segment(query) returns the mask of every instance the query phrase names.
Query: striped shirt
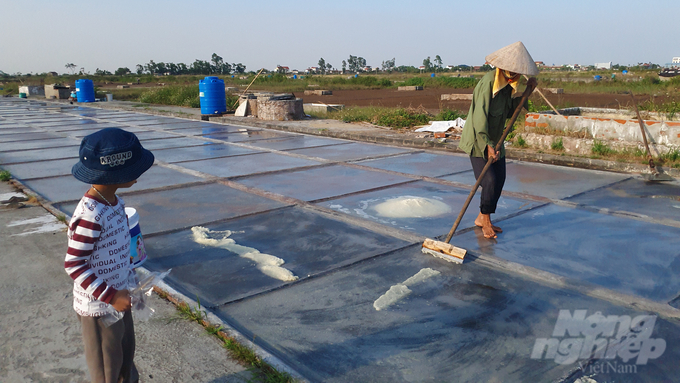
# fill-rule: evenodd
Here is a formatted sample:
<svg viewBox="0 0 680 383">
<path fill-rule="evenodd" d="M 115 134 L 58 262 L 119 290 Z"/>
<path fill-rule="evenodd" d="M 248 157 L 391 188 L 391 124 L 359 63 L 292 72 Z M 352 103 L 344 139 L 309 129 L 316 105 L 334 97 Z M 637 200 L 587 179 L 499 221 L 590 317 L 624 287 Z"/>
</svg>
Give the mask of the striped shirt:
<svg viewBox="0 0 680 383">
<path fill-rule="evenodd" d="M 124 201 L 119 197 L 115 206 L 109 206 L 106 202 L 86 194 L 80 201 L 76 208 L 68 227 L 68 248 L 65 260 L 65 270 L 74 281 L 74 309 L 80 316 L 101 316 L 106 314 L 111 301 L 118 290 L 129 288 L 128 278 L 134 275 L 131 271 L 129 226 L 125 211 Z"/>
</svg>

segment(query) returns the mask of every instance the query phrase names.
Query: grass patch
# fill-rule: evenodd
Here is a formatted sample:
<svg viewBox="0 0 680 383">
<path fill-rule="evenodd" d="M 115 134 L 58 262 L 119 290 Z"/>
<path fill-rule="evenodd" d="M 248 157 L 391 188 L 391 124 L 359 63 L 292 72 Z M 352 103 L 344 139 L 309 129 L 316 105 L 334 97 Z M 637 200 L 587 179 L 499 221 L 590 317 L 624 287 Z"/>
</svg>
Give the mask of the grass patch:
<svg viewBox="0 0 680 383">
<path fill-rule="evenodd" d="M 376 125 L 398 129 L 426 124 L 432 119 L 432 115 L 421 109 L 403 108 L 367 107 L 357 107 L 353 108 L 346 108 L 342 110 L 328 113 L 327 118 L 336 119 L 345 122 L 369 122 Z"/>
<path fill-rule="evenodd" d="M 389 111 L 379 115 L 374 120 L 375 125 L 390 127 L 396 129 L 428 124 L 431 117 L 428 113 L 420 113 L 416 111 L 408 109 L 398 109 L 393 111 Z"/>
<path fill-rule="evenodd" d="M 517 135 L 516 138 L 516 140 L 514 142 L 517 147 L 523 148 L 527 148 L 528 146 L 527 142 L 526 141 L 521 135 Z"/>
<path fill-rule="evenodd" d="M 465 114 L 457 110 L 446 109 L 442 109 L 434 118 L 435 121 L 450 121 L 455 120 L 458 118 L 466 119 L 467 118 L 467 114 Z"/>
<path fill-rule="evenodd" d="M 5 182 L 10 180 L 11 178 L 11 174 L 9 171 L 3 170 L 4 171 L 0 171 L 0 181 L 1 181 Z"/>
<path fill-rule="evenodd" d="M 595 140 L 591 149 L 591 152 L 596 155 L 603 156 L 613 155 L 617 153 L 617 151 L 613 149 L 603 142 L 598 140 Z"/>
<path fill-rule="evenodd" d="M 251 382 L 279 383 L 292 383 L 296 381 L 287 373 L 279 371 L 269 364 L 261 359 L 253 350 L 237 341 L 225 333 L 222 326 L 216 326 L 207 322 L 207 313 L 201 307 L 200 301 L 197 298 L 197 306 L 192 308 L 184 302 L 177 303 L 165 292 L 155 287 L 155 290 L 160 297 L 175 303 L 181 317 L 197 323 L 203 326 L 208 334 L 215 336 L 223 342 L 223 347 L 228 350 L 231 357 L 243 364 L 247 366 L 252 375 Z"/>
<path fill-rule="evenodd" d="M 557 151 L 564 151 L 563 138 L 561 137 L 557 137 L 559 138 L 554 139 L 552 143 L 551 144 L 551 149 Z"/>
<path fill-rule="evenodd" d="M 640 106 L 640 110 L 665 114 L 666 118 L 669 120 L 673 120 L 680 117 L 680 102 L 676 101 L 672 101 L 659 104 L 656 103 L 652 100 L 647 100 Z"/>
<path fill-rule="evenodd" d="M 663 163 L 670 162 L 677 162 L 680 158 L 680 150 L 676 149 L 672 149 L 665 153 L 660 155 L 659 158 Z"/>
<path fill-rule="evenodd" d="M 139 98 L 139 101 L 144 103 L 166 105 L 172 105 L 196 108 L 200 108 L 199 89 L 199 85 L 174 85 L 148 90 L 142 93 Z"/>
<path fill-rule="evenodd" d="M 459 117 L 466 118 L 467 116 L 459 111 L 445 109 L 436 115 L 432 115 L 422 108 L 398 108 L 376 107 L 353 107 L 344 109 L 337 111 L 333 111 L 323 115 L 324 118 L 336 119 L 345 122 L 369 122 L 376 125 L 397 129 L 410 128 L 416 126 L 428 124 L 430 120 L 443 121 L 454 120 Z"/>
<path fill-rule="evenodd" d="M 2 90 L 0 90 L 0 95 L 15 95 L 19 93 L 19 84 L 17 83 L 7 83 L 2 86 Z"/>
<path fill-rule="evenodd" d="M 66 215 L 62 214 L 60 214 L 56 216 L 56 217 L 58 221 L 64 223 L 68 223 L 68 221 Z"/>
</svg>

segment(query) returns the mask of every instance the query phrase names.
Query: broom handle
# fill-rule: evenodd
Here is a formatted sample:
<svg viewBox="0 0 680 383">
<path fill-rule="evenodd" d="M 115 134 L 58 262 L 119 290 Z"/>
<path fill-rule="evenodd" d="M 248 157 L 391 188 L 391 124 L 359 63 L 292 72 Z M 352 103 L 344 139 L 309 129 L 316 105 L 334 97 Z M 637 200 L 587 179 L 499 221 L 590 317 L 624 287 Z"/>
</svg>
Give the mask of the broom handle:
<svg viewBox="0 0 680 383">
<path fill-rule="evenodd" d="M 479 187 L 484 176 L 493 162 L 492 158 L 488 155 L 488 160 L 478 178 L 470 193 L 453 226 L 447 236 L 444 242 L 449 243 L 461 221 L 474 195 Z M 495 151 L 499 154 L 500 149 L 526 102 L 534 89 L 529 87 L 528 86 L 524 92 L 521 100 L 505 129 L 502 136 L 496 144 Z"/>
<path fill-rule="evenodd" d="M 561 116 L 561 115 L 558 110 L 554 107 L 546 97 L 537 86 L 535 89 L 537 91 L 556 114 Z M 529 78 L 525 75 L 524 74 L 524 78 L 528 80 Z"/>
<path fill-rule="evenodd" d="M 656 167 L 653 160 L 649 147 L 644 126 L 644 122 L 641 117 L 637 104 L 636 100 L 631 90 L 630 92 L 631 97 L 633 100 L 633 105 L 635 109 L 641 130 L 643 139 L 646 149 L 646 151 L 649 162 L 650 167 L 652 171 L 656 171 Z"/>
</svg>

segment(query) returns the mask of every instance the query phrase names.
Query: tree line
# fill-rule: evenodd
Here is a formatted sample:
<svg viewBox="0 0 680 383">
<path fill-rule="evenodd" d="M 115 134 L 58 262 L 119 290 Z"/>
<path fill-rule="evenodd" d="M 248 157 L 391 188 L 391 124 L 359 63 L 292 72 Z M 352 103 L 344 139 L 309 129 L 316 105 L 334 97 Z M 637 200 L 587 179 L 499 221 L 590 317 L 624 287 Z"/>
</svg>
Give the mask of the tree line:
<svg viewBox="0 0 680 383">
<path fill-rule="evenodd" d="M 213 52 L 210 61 L 201 60 L 197 59 L 192 63 L 188 65 L 184 63 L 174 63 L 156 62 L 152 60 L 145 64 L 137 64 L 134 71 L 126 67 L 119 67 L 112 75 L 119 76 L 133 74 L 142 75 L 146 74 L 157 75 L 217 75 L 243 74 L 246 70 L 246 66 L 241 63 L 228 63 L 220 56 Z M 94 73 L 96 75 L 111 75 L 111 72 L 97 68 Z M 77 65 L 68 62 L 65 66 L 74 75 Z M 80 74 L 84 74 L 84 68 L 81 68 Z"/>
</svg>

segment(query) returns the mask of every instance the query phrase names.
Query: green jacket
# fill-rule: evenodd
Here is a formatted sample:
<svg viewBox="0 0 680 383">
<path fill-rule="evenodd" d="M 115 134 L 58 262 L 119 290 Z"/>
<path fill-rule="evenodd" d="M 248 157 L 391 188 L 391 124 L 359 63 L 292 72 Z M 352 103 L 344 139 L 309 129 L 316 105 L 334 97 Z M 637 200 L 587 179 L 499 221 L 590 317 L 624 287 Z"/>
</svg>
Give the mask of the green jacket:
<svg viewBox="0 0 680 383">
<path fill-rule="evenodd" d="M 512 98 L 512 88 L 508 85 L 499 91 L 496 96 L 492 98 L 492 92 L 495 75 L 494 69 L 483 76 L 474 89 L 473 98 L 459 144 L 459 148 L 471 156 L 486 158 L 485 153 L 486 146 L 490 145 L 495 148 L 496 144 L 501 137 L 505 126 L 506 120 L 510 118 L 521 101 L 520 97 Z M 501 158 L 505 156 L 505 149 L 503 144 L 500 151 Z"/>
</svg>

